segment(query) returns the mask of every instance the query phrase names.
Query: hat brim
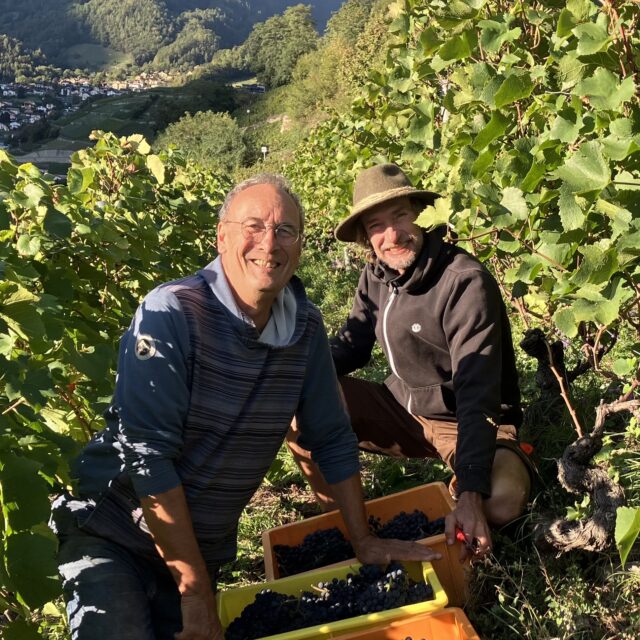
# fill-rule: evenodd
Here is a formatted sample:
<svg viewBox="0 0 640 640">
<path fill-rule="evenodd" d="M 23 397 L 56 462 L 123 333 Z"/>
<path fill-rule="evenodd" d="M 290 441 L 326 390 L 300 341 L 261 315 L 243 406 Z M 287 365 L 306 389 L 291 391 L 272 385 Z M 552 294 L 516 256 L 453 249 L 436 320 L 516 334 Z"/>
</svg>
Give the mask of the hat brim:
<svg viewBox="0 0 640 640">
<path fill-rule="evenodd" d="M 376 194 L 363 200 L 351 209 L 350 215 L 343 220 L 335 229 L 335 237 L 339 240 L 347 242 L 353 242 L 357 240 L 357 230 L 360 217 L 375 207 L 383 203 L 399 198 L 404 197 L 415 198 L 425 203 L 425 205 L 432 205 L 441 194 L 429 191 L 420 190 L 407 186 Z"/>
</svg>

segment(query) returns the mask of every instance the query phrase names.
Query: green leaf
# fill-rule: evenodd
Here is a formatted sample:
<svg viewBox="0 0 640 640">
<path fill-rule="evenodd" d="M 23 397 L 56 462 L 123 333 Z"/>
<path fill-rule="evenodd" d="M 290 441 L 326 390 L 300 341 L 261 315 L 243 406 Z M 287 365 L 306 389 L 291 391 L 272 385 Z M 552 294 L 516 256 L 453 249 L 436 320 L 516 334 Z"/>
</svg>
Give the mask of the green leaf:
<svg viewBox="0 0 640 640">
<path fill-rule="evenodd" d="M 577 52 L 579 56 L 584 56 L 593 54 L 603 50 L 607 47 L 610 41 L 609 35 L 605 26 L 595 23 L 585 23 L 577 26 L 573 29 L 573 33 L 578 39 Z"/>
<path fill-rule="evenodd" d="M 416 224 L 427 229 L 431 229 L 448 223 L 451 216 L 452 208 L 451 199 L 442 197 L 437 199 L 433 205 L 428 205 L 419 215 L 416 220 Z"/>
<path fill-rule="evenodd" d="M 556 31 L 557 35 L 562 38 L 566 37 L 570 35 L 573 29 L 578 23 L 578 21 L 572 13 L 567 9 L 563 9 L 558 17 L 558 21 Z"/>
<path fill-rule="evenodd" d="M 571 193 L 586 193 L 592 191 L 601 190 L 608 186 L 610 181 L 610 168 L 603 156 L 601 144 L 596 141 L 591 141 L 582 145 L 578 151 L 568 158 L 562 166 L 553 173 L 554 177 L 562 179 Z"/>
<path fill-rule="evenodd" d="M 498 111 L 493 111 L 489 121 L 477 135 L 471 147 L 478 152 L 482 151 L 487 146 L 497 138 L 504 134 L 510 122 L 510 119 Z"/>
<path fill-rule="evenodd" d="M 624 377 L 628 375 L 634 371 L 637 365 L 637 360 L 634 358 L 617 358 L 612 364 L 612 369 L 615 374 L 620 377 Z"/>
<path fill-rule="evenodd" d="M 604 214 L 610 218 L 612 231 L 611 238 L 613 240 L 628 232 L 633 216 L 631 212 L 619 206 L 614 203 L 608 202 L 602 199 L 597 199 L 595 207 L 597 211 Z"/>
<path fill-rule="evenodd" d="M 497 109 L 513 103 L 519 100 L 527 98 L 531 95 L 534 85 L 529 74 L 524 71 L 517 71 L 504 80 L 495 94 L 495 105 Z"/>
<path fill-rule="evenodd" d="M 0 482 L 2 487 L 3 511 L 11 531 L 16 531 L 28 529 L 40 522 L 47 522 L 50 513 L 49 492 L 47 483 L 38 473 L 41 465 L 22 456 L 12 454 L 4 455 L 0 460 L 2 467 L 0 471 Z"/>
<path fill-rule="evenodd" d="M 577 138 L 583 125 L 582 117 L 571 109 L 567 109 L 556 116 L 550 129 L 549 136 L 553 139 L 559 140 L 566 143 L 572 144 Z"/>
<path fill-rule="evenodd" d="M 565 307 L 556 311 L 553 316 L 553 320 L 559 331 L 568 337 L 572 338 L 578 336 L 578 325 L 572 309 L 567 307 Z"/>
<path fill-rule="evenodd" d="M 576 56 L 575 52 L 568 52 L 559 61 L 557 69 L 557 74 L 561 90 L 566 91 L 577 84 L 583 77 L 588 67 Z"/>
<path fill-rule="evenodd" d="M 83 352 L 79 352 L 72 346 L 68 347 L 67 353 L 70 362 L 82 373 L 95 382 L 101 382 L 108 376 L 113 356 L 113 352 L 111 348 L 103 344 L 98 344 L 89 351 Z"/>
<path fill-rule="evenodd" d="M 54 209 L 48 209 L 44 219 L 43 225 L 46 232 L 50 235 L 65 239 L 70 237 L 73 229 L 73 225 L 70 219 L 62 213 Z"/>
<path fill-rule="evenodd" d="M 164 164 L 160 158 L 156 155 L 151 155 L 147 156 L 146 160 L 147 166 L 157 181 L 160 185 L 164 184 L 165 180 L 165 168 Z"/>
<path fill-rule="evenodd" d="M 429 56 L 434 53 L 437 48 L 441 45 L 441 41 L 438 37 L 438 31 L 433 27 L 427 27 L 420 35 L 418 42 L 422 52 L 425 56 Z"/>
<path fill-rule="evenodd" d="M 22 337 L 40 338 L 45 335 L 45 328 L 41 318 L 36 309 L 31 302 L 26 301 L 9 304 L 3 304 L 0 308 L 0 315 L 15 332 Z"/>
<path fill-rule="evenodd" d="M 34 183 L 29 183 L 24 187 L 23 191 L 27 198 L 25 206 L 29 208 L 35 208 L 39 204 L 41 200 L 44 196 L 44 190 L 38 184 Z"/>
<path fill-rule="evenodd" d="M 615 250 L 610 249 L 605 251 L 594 245 L 588 245 L 578 249 L 583 257 L 579 267 L 571 277 L 571 281 L 578 286 L 584 285 L 588 283 L 597 285 L 609 281 L 611 277 L 618 269 L 618 264 Z"/>
<path fill-rule="evenodd" d="M 441 59 L 448 62 L 467 58 L 472 55 L 473 50 L 477 44 L 477 36 L 475 30 L 468 30 L 457 36 L 455 36 L 446 41 L 440 48 L 438 54 Z"/>
<path fill-rule="evenodd" d="M 70 192 L 74 194 L 79 194 L 85 191 L 92 182 L 94 177 L 94 170 L 88 166 L 81 169 L 73 168 L 68 171 L 67 178 L 67 186 Z"/>
<path fill-rule="evenodd" d="M 503 195 L 500 204 L 512 214 L 517 220 L 526 220 L 529 215 L 529 209 L 522 191 L 516 187 L 506 187 L 503 191 Z"/>
<path fill-rule="evenodd" d="M 620 556 L 622 565 L 626 563 L 627 558 L 632 547 L 640 532 L 640 508 L 618 507 L 616 514 L 615 539 Z"/>
<path fill-rule="evenodd" d="M 609 110 L 614 111 L 618 110 L 621 104 L 631 99 L 635 92 L 635 86 L 631 74 L 619 84 L 618 77 L 608 70 L 603 68 L 598 68 L 590 78 L 587 78 L 578 83 L 573 92 L 576 96 L 587 97 L 592 105 L 597 109 Z"/>
<path fill-rule="evenodd" d="M 492 165 L 495 158 L 495 151 L 488 149 L 486 151 L 482 152 L 474 162 L 473 162 L 471 170 L 472 170 L 472 175 L 476 178 L 480 178 L 488 169 Z"/>
<path fill-rule="evenodd" d="M 55 558 L 57 546 L 54 539 L 38 534 L 33 534 L 25 532 L 7 536 L 5 557 L 7 573 L 11 583 L 11 588 L 17 592 L 19 598 L 30 608 L 38 608 L 59 595 L 60 591 L 60 585 L 57 574 L 57 564 Z"/>
<path fill-rule="evenodd" d="M 38 631 L 38 626 L 30 621 L 29 621 L 19 619 L 12 621 L 3 626 L 2 635 L 3 640 L 43 640 L 43 638 Z"/>
<path fill-rule="evenodd" d="M 606 326 L 610 325 L 617 320 L 619 316 L 620 304 L 614 300 L 607 300 L 603 298 L 601 301 L 597 302 L 591 300 L 581 299 L 576 300 L 572 305 L 572 309 L 577 322 L 594 322 Z"/>
<path fill-rule="evenodd" d="M 41 238 L 38 236 L 31 236 L 24 234 L 17 239 L 16 247 L 21 256 L 34 256 L 39 252 L 41 244 Z"/>
<path fill-rule="evenodd" d="M 564 231 L 569 231 L 581 228 L 585 221 L 586 216 L 581 207 L 577 202 L 577 198 L 566 184 L 563 184 L 560 190 L 559 203 L 559 213 Z"/>
</svg>

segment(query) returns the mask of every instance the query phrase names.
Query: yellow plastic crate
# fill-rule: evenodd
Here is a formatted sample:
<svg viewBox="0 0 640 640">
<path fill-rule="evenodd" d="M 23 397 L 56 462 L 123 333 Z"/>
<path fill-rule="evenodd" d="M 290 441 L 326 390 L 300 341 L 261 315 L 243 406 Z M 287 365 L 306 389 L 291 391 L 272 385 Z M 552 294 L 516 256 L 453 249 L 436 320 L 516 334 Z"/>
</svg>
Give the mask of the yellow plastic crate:
<svg viewBox="0 0 640 640">
<path fill-rule="evenodd" d="M 405 640 L 408 636 L 415 640 L 481 640 L 462 609 L 456 608 L 446 608 L 438 612 L 401 619 L 384 626 L 379 626 L 339 636 L 334 640 Z"/>
<path fill-rule="evenodd" d="M 430 520 L 444 517 L 454 509 L 455 503 L 444 483 L 434 482 L 364 502 L 367 516 L 379 517 L 384 523 L 403 511 L 410 513 L 416 509 L 423 511 Z M 305 536 L 314 531 L 336 527 L 349 539 L 346 527 L 339 511 L 332 511 L 327 513 L 264 531 L 262 535 L 264 554 L 265 572 L 267 580 L 273 580 L 281 577 L 277 560 L 274 550 L 275 545 L 286 545 L 293 546 L 301 544 Z M 452 546 L 447 545 L 444 533 L 422 539 L 420 543 L 443 555 L 441 559 L 432 561 L 439 580 L 446 592 L 449 603 L 455 606 L 463 606 L 467 599 L 467 572 L 469 563 L 461 564 L 459 560 L 460 546 L 459 542 Z M 353 558 L 330 566 L 355 563 Z"/>
<path fill-rule="evenodd" d="M 410 562 L 403 562 L 406 571 L 413 580 L 428 582 L 433 589 L 434 598 L 430 600 L 370 614 L 358 616 L 320 625 L 269 636 L 267 640 L 300 640 L 316 638 L 333 638 L 339 635 L 410 616 L 438 611 L 447 606 L 447 597 L 430 563 Z M 256 595 L 264 589 L 270 589 L 275 592 L 298 596 L 320 582 L 327 582 L 335 578 L 345 578 L 347 574 L 357 572 L 361 565 L 357 562 L 353 564 L 321 569 L 299 575 L 221 592 L 217 594 L 217 606 L 221 624 L 225 630 L 233 620 L 239 616 L 245 607 L 253 603 Z"/>
</svg>

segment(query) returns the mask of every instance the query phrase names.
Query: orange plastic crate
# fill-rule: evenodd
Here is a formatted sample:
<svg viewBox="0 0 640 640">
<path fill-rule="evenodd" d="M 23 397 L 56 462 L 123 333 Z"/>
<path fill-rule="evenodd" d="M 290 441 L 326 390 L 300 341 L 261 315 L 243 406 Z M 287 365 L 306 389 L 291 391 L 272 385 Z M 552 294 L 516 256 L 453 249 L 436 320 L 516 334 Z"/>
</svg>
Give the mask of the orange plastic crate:
<svg viewBox="0 0 640 640">
<path fill-rule="evenodd" d="M 334 640 L 405 640 L 410 637 L 414 640 L 481 640 L 464 613 L 461 608 L 447 608 L 437 612 L 415 616 L 392 622 L 385 626 L 379 626 L 334 637 Z"/>
<path fill-rule="evenodd" d="M 446 516 L 456 505 L 443 482 L 434 482 L 365 502 L 367 516 L 371 515 L 380 518 L 382 522 L 386 522 L 402 511 L 409 512 L 419 509 L 431 520 Z M 332 511 L 321 515 L 268 530 L 262 533 L 266 579 L 273 580 L 281 577 L 273 546 L 280 544 L 294 546 L 301 544 L 305 536 L 314 531 L 336 527 L 349 539 L 346 527 L 339 511 Z M 442 559 L 431 562 L 452 606 L 462 606 L 467 600 L 467 586 L 466 571 L 469 563 L 463 565 L 459 563 L 460 546 L 459 542 L 449 548 L 443 533 L 419 541 L 442 555 Z M 353 563 L 353 558 L 337 565 Z"/>
</svg>

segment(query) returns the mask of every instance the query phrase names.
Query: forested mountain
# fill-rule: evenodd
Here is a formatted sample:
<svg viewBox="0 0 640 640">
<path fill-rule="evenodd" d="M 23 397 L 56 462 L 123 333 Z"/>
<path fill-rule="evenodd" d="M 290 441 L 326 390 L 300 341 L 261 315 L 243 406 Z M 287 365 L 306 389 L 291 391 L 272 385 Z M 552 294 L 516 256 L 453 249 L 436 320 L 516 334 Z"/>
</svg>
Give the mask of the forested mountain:
<svg viewBox="0 0 640 640">
<path fill-rule="evenodd" d="M 33 52 L 25 50 L 20 41 L 0 33 L 0 80 L 10 80 L 17 76 L 32 76 L 34 72 L 40 65 L 45 64 L 45 60 L 40 51 Z"/>
<path fill-rule="evenodd" d="M 84 44 L 99 45 L 109 50 L 130 56 L 131 63 L 136 66 L 150 63 L 157 68 L 187 68 L 209 61 L 218 49 L 231 47 L 241 43 L 248 37 L 254 24 L 261 22 L 295 4 L 296 0 L 22 0 L 18 3 L 14 0 L 0 0 L 0 33 L 16 40 L 21 52 L 40 50 L 50 63 L 64 68 L 82 66 L 78 61 L 77 46 Z M 316 26 L 322 32 L 331 13 L 339 8 L 344 0 L 308 0 Z M 70 56 L 68 50 L 73 47 L 76 51 L 76 56 Z"/>
</svg>

